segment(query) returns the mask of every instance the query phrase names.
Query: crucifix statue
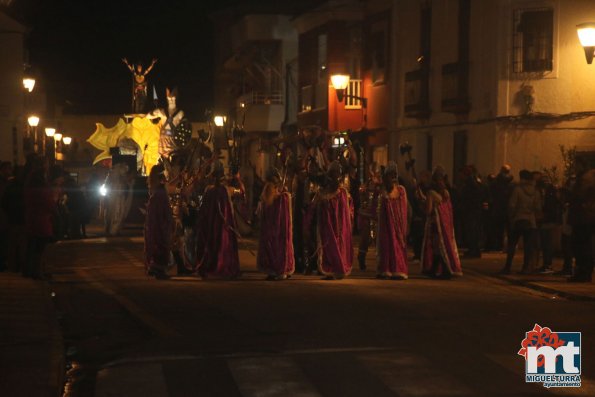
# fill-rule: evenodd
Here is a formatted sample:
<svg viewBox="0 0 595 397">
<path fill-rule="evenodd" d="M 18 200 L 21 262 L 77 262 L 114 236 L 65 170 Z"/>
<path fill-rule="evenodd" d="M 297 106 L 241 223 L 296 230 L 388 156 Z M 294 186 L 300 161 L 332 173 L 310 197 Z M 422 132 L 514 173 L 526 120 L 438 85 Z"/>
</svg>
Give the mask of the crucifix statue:
<svg viewBox="0 0 595 397">
<path fill-rule="evenodd" d="M 126 58 L 121 59 L 133 75 L 132 99 L 133 107 L 133 112 L 137 114 L 144 113 L 147 95 L 147 89 L 148 85 L 146 76 L 152 69 L 157 61 L 157 59 L 153 59 L 150 65 L 144 70 L 141 63 L 139 62 L 135 65 L 131 65 Z"/>
</svg>

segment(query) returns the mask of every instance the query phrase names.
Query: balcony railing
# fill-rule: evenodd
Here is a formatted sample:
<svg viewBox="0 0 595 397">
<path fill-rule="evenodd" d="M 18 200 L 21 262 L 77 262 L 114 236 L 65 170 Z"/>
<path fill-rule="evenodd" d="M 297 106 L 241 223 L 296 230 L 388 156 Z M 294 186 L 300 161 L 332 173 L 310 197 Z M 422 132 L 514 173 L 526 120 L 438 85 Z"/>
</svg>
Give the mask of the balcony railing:
<svg viewBox="0 0 595 397">
<path fill-rule="evenodd" d="M 362 109 L 362 100 L 353 97 L 362 97 L 362 80 L 354 79 L 350 79 L 349 84 L 346 90 L 345 94 L 345 109 Z"/>
<path fill-rule="evenodd" d="M 470 109 L 470 104 L 468 91 L 469 79 L 469 67 L 468 63 L 462 62 L 457 62 L 443 65 L 442 70 L 442 111 L 453 113 L 468 113 Z"/>
<path fill-rule="evenodd" d="M 265 92 L 253 91 L 243 95 L 238 99 L 238 107 L 244 107 L 250 105 L 278 105 L 283 104 L 283 93 L 280 91 Z"/>
<path fill-rule="evenodd" d="M 404 109 L 406 117 L 417 118 L 428 118 L 431 113 L 429 105 L 429 70 L 423 68 L 405 73 L 405 109 Z"/>
</svg>

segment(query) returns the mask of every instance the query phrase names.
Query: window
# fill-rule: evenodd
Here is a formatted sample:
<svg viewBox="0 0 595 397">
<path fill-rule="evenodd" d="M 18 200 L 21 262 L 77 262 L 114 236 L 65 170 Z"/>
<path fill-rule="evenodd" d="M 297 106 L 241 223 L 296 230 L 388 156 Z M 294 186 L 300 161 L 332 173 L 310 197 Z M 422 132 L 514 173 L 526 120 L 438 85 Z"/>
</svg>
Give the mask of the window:
<svg viewBox="0 0 595 397">
<path fill-rule="evenodd" d="M 326 84 L 327 76 L 327 50 L 328 46 L 327 41 L 327 34 L 319 34 L 318 38 L 317 65 L 319 81 L 324 81 Z"/>
<path fill-rule="evenodd" d="M 312 110 L 313 106 L 313 86 L 310 85 L 302 87 L 301 92 L 301 112 L 307 112 Z"/>
<path fill-rule="evenodd" d="M 514 15 L 513 61 L 513 69 L 515 73 L 549 72 L 553 70 L 553 62 L 554 36 L 553 32 L 554 20 L 553 8 L 538 8 L 532 9 L 515 10 Z"/>
<path fill-rule="evenodd" d="M 389 35 L 388 37 L 389 23 L 386 15 L 376 16 L 376 20 L 369 21 L 369 25 L 367 28 L 367 47 L 365 62 L 365 67 L 371 71 L 372 79 L 372 83 L 383 83 L 386 79 L 388 65 Z"/>
</svg>

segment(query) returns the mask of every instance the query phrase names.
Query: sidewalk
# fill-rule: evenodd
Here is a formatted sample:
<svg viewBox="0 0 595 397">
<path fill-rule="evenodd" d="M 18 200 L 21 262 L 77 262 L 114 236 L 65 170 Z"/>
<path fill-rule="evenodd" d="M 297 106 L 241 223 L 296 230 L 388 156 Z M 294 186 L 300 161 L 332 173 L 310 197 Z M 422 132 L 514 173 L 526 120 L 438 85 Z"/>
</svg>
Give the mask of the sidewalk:
<svg viewBox="0 0 595 397">
<path fill-rule="evenodd" d="M 62 337 L 57 321 L 49 287 L 46 282 L 32 280 L 15 273 L 1 272 L 0 278 L 0 394 L 4 396 L 19 397 L 53 397 L 60 396 L 62 391 L 64 366 Z"/>
<path fill-rule="evenodd" d="M 482 259 L 462 259 L 463 272 L 475 273 L 496 278 L 518 285 L 573 300 L 590 301 L 595 301 L 595 282 L 581 283 L 568 283 L 567 277 L 550 274 L 538 274 L 540 273 L 525 275 L 517 274 L 521 267 L 522 257 L 522 253 L 517 253 L 513 266 L 511 275 L 502 275 L 498 274 L 505 262 L 506 255 L 502 253 L 482 253 Z M 562 269 L 562 260 L 555 257 L 553 265 L 554 272 Z"/>
</svg>

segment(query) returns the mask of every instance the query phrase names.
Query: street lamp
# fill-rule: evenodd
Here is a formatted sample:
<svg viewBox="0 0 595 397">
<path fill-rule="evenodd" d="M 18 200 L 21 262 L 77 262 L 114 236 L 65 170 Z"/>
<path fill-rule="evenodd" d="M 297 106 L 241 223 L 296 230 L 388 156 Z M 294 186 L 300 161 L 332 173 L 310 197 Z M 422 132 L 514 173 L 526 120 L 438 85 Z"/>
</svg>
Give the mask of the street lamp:
<svg viewBox="0 0 595 397">
<path fill-rule="evenodd" d="M 28 77 L 24 77 L 23 80 L 23 85 L 24 87 L 28 92 L 32 92 L 34 88 L 36 81 L 34 78 Z"/>
<path fill-rule="evenodd" d="M 593 59 L 595 54 L 595 22 L 588 22 L 577 25 L 577 32 L 580 42 L 584 49 L 585 53 L 586 60 L 588 64 L 592 64 Z"/>
<path fill-rule="evenodd" d="M 225 124 L 226 120 L 226 116 L 219 115 L 215 115 L 213 119 L 214 123 L 217 127 L 223 127 Z"/>
<path fill-rule="evenodd" d="M 350 98 L 360 100 L 362 104 L 362 107 L 367 108 L 367 98 L 353 95 L 345 92 L 349 85 L 350 76 L 346 74 L 335 74 L 330 76 L 331 84 L 335 90 L 337 95 L 337 101 L 342 102 L 344 98 Z"/>
<path fill-rule="evenodd" d="M 60 133 L 55 133 L 53 137 L 54 139 L 54 154 L 55 160 L 61 160 L 62 158 L 61 150 L 60 152 L 58 149 L 59 147 L 59 143 L 62 139 L 62 134 Z"/>
<path fill-rule="evenodd" d="M 32 129 L 33 127 L 34 135 L 34 152 L 37 153 L 38 151 L 38 141 L 37 126 L 39 125 L 40 119 L 38 116 L 33 115 L 28 117 L 28 124 Z"/>
<path fill-rule="evenodd" d="M 65 145 L 70 145 L 70 144 L 72 140 L 72 138 L 67 136 L 65 137 L 63 137 L 62 140 Z"/>
<path fill-rule="evenodd" d="M 51 127 L 46 127 L 45 129 L 45 133 L 43 137 L 43 154 L 45 155 L 47 151 L 47 144 L 46 137 L 52 138 L 55 134 L 56 133 L 56 129 Z"/>
</svg>

